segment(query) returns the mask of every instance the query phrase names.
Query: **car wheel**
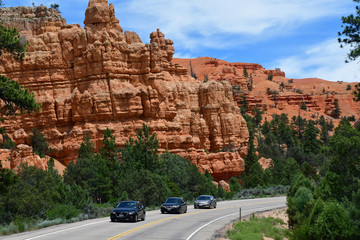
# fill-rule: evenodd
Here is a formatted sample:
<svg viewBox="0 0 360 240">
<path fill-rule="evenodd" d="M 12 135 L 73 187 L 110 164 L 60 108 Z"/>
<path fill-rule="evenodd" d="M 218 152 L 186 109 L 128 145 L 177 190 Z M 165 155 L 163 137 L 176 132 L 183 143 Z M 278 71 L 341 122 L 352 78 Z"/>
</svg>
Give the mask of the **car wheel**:
<svg viewBox="0 0 360 240">
<path fill-rule="evenodd" d="M 214 208 L 216 208 L 216 204 L 215 202 Z"/>
<path fill-rule="evenodd" d="M 184 212 L 185 214 L 187 211 L 187 207 Z"/>
<path fill-rule="evenodd" d="M 145 221 L 145 218 L 146 214 L 144 212 L 142 219 L 141 217 L 141 221 Z"/>
<path fill-rule="evenodd" d="M 115 222 L 115 219 L 113 218 L 111 218 L 111 222 Z"/>
<path fill-rule="evenodd" d="M 137 222 L 138 220 L 138 215 L 136 213 L 134 216 L 134 222 Z"/>
<path fill-rule="evenodd" d="M 194 207 L 194 209 L 197 209 L 198 208 L 195 204 Z"/>
<path fill-rule="evenodd" d="M 161 209 L 161 214 L 164 214 L 166 212 L 162 210 Z"/>
</svg>

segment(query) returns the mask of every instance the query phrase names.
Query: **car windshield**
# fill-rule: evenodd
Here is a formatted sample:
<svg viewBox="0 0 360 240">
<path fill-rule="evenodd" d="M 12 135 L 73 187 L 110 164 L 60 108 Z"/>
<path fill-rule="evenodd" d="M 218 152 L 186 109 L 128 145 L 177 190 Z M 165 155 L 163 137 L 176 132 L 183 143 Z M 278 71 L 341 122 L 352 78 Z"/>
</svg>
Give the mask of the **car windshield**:
<svg viewBox="0 0 360 240">
<path fill-rule="evenodd" d="M 165 203 L 179 203 L 182 201 L 179 199 L 174 198 L 170 198 L 168 199 L 167 199 Z"/>
<path fill-rule="evenodd" d="M 135 202 L 120 202 L 117 206 L 117 208 L 135 208 L 137 207 L 137 203 Z"/>
<path fill-rule="evenodd" d="M 210 200 L 210 196 L 200 196 L 199 195 L 198 200 Z"/>
</svg>

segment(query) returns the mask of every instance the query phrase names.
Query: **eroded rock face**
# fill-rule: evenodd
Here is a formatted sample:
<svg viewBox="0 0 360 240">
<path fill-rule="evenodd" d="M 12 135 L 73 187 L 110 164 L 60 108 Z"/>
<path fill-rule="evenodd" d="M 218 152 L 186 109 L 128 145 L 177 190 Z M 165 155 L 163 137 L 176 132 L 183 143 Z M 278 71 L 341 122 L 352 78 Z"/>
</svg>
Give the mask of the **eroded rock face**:
<svg viewBox="0 0 360 240">
<path fill-rule="evenodd" d="M 336 126 L 340 121 L 343 116 L 354 116 L 357 120 L 360 116 L 360 103 L 353 100 L 352 89 L 355 89 L 356 82 L 346 83 L 340 81 L 336 82 L 332 82 L 317 78 L 294 79 L 286 78 L 284 73 L 280 69 L 268 70 L 264 68 L 259 64 L 253 63 L 243 63 L 239 62 L 231 63 L 221 60 L 208 57 L 202 57 L 193 59 L 174 59 L 171 61 L 182 65 L 188 69 L 191 67 L 199 79 L 203 80 L 205 76 L 210 80 L 221 81 L 225 80 L 232 83 L 234 100 L 242 107 L 245 97 L 248 104 L 248 114 L 252 114 L 253 110 L 257 108 L 264 110 L 263 119 L 271 120 L 273 114 L 287 113 L 289 119 L 300 114 L 303 118 L 315 120 L 322 116 L 328 121 L 332 121 Z M 340 118 L 335 118 L 334 113 L 335 106 L 334 102 L 337 98 L 341 112 Z M 304 101 L 308 109 L 302 110 L 300 107 Z M 246 77 L 244 68 L 248 76 Z"/>
<path fill-rule="evenodd" d="M 263 169 L 264 170 L 268 169 L 271 165 L 273 162 L 271 158 L 267 158 L 261 157 L 258 161 L 261 166 Z"/>
<path fill-rule="evenodd" d="M 241 156 L 246 153 L 248 134 L 246 124 L 233 98 L 230 83 L 211 81 L 204 83 L 191 78 L 184 67 L 171 62 L 174 53 L 173 42 L 158 30 L 150 35 L 150 44 L 144 44 L 135 32 L 124 32 L 114 14 L 114 7 L 105 0 L 90 0 L 85 16 L 85 28 L 75 25 L 68 25 L 57 12 L 44 8 L 0 8 L 0 15 L 8 26 L 16 26 L 29 43 L 28 51 L 23 62 L 18 62 L 5 55 L 1 56 L 0 73 L 18 81 L 36 95 L 36 100 L 42 104 L 41 111 L 30 115 L 20 115 L 4 123 L 7 133 L 19 143 L 26 143 L 32 128 L 37 127 L 45 136 L 53 149 L 51 156 L 66 165 L 76 158 L 78 149 L 85 134 L 89 133 L 97 148 L 101 146 L 104 131 L 107 127 L 113 132 L 118 145 L 122 146 L 130 136 L 134 136 L 143 123 L 147 124 L 152 132 L 158 136 L 161 151 L 168 150 L 186 157 L 198 165 L 203 172 L 208 168 L 218 181 L 239 175 L 244 169 L 244 163 Z M 229 146 L 236 152 L 230 153 L 212 153 L 208 155 L 204 152 L 214 152 Z M 39 18 L 35 13 L 40 11 L 52 13 Z M 24 12 L 32 18 L 23 18 Z"/>
</svg>

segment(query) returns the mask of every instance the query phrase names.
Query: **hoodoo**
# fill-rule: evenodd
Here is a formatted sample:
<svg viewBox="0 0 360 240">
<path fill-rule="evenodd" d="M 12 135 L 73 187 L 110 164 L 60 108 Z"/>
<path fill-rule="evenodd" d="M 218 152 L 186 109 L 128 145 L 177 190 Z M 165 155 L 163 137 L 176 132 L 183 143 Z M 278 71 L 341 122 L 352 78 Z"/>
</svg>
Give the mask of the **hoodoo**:
<svg viewBox="0 0 360 240">
<path fill-rule="evenodd" d="M 11 27 L 15 26 L 29 43 L 28 49 L 24 61 L 19 62 L 4 54 L 0 57 L 0 73 L 14 79 L 34 93 L 38 102 L 42 104 L 41 111 L 36 113 L 16 116 L 0 124 L 19 145 L 28 143 L 32 128 L 38 128 L 48 140 L 53 151 L 50 155 L 64 165 L 75 159 L 84 135 L 89 133 L 97 148 L 101 146 L 104 131 L 108 127 L 115 136 L 118 145 L 122 146 L 130 136 L 134 136 L 143 123 L 148 125 L 151 132 L 157 135 L 160 145 L 160 151 L 168 150 L 189 159 L 198 166 L 201 171 L 209 170 L 217 181 L 241 174 L 244 169 L 244 162 L 242 158 L 246 153 L 248 134 L 246 123 L 233 99 L 232 89 L 230 83 L 211 81 L 203 83 L 192 78 L 183 66 L 171 62 L 174 52 L 173 42 L 158 30 L 150 34 L 150 44 L 144 44 L 136 33 L 124 31 L 115 15 L 114 6 L 106 0 L 90 0 L 85 14 L 84 29 L 78 24 L 68 25 L 56 10 L 44 6 L 30 7 L 0 8 L 1 21 Z M 231 146 L 234 152 L 220 152 Z"/>
</svg>

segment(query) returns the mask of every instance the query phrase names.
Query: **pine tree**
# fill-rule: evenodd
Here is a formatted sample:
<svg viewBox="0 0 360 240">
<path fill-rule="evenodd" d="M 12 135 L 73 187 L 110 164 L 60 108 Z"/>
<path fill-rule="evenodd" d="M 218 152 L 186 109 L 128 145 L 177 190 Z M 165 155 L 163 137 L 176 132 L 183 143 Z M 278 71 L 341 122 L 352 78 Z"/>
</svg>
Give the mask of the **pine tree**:
<svg viewBox="0 0 360 240">
<path fill-rule="evenodd" d="M 360 26 L 359 22 L 360 16 L 360 7 L 356 5 L 356 15 L 350 14 L 350 15 L 346 17 L 342 16 L 342 21 L 343 25 L 340 27 L 344 28 L 342 32 L 338 32 L 339 37 L 338 40 L 339 44 L 340 42 L 340 47 L 342 48 L 347 45 L 349 45 L 351 49 L 350 48 L 350 53 L 348 53 L 347 58 L 345 62 L 353 61 L 357 59 L 360 55 L 360 40 L 359 36 L 360 32 Z M 359 3 L 360 1 L 360 0 L 352 0 L 355 2 Z M 343 38 L 340 37 L 343 36 Z"/>
<path fill-rule="evenodd" d="M 130 138 L 126 141 L 123 149 L 121 149 L 121 158 L 129 168 L 141 169 L 145 169 L 151 171 L 155 171 L 159 166 L 159 157 L 157 152 L 159 145 L 158 140 L 155 134 L 150 135 L 149 127 L 144 123 L 143 126 L 136 135 L 136 139 Z"/>
<path fill-rule="evenodd" d="M 246 98 L 246 96 L 241 96 L 242 99 L 240 103 L 241 107 L 240 105 L 240 111 L 243 116 L 246 114 L 249 106 L 249 104 Z"/>
<path fill-rule="evenodd" d="M 103 147 L 100 148 L 100 156 L 105 159 L 107 163 L 109 168 L 114 168 L 116 164 L 117 166 L 118 156 L 118 152 L 116 147 L 115 138 L 112 134 L 111 130 L 107 128 L 106 129 L 104 133 L 104 137 L 102 141 Z"/>
<path fill-rule="evenodd" d="M 197 79 L 197 76 L 193 69 L 191 62 L 190 63 L 190 73 L 191 77 L 194 77 L 192 78 Z"/>
<path fill-rule="evenodd" d="M 203 82 L 205 83 L 209 81 L 208 76 L 208 74 L 206 74 L 205 73 Z"/>
<path fill-rule="evenodd" d="M 316 154 L 320 151 L 321 145 L 320 140 L 317 138 L 319 131 L 316 127 L 314 121 L 310 120 L 309 120 L 307 124 L 304 132 L 303 141 L 304 151 L 308 153 L 312 153 Z"/>
<path fill-rule="evenodd" d="M 329 134 L 329 123 L 324 120 L 326 119 L 322 116 L 321 116 L 319 121 L 320 129 L 320 139 L 323 143 L 324 145 L 328 145 L 330 137 Z"/>
<path fill-rule="evenodd" d="M 33 152 L 37 154 L 41 157 L 46 157 L 44 156 L 48 153 L 49 147 L 49 145 L 47 140 L 40 132 L 37 128 L 33 128 L 32 130 L 32 134 L 30 137 L 31 144 L 33 148 Z"/>
<path fill-rule="evenodd" d="M 243 76 L 246 78 L 249 76 L 247 71 L 246 66 L 244 66 L 243 71 Z"/>
<path fill-rule="evenodd" d="M 120 160 L 119 162 L 120 156 L 119 151 L 116 147 L 115 137 L 113 135 L 110 129 L 107 128 L 104 133 L 104 137 L 102 141 L 103 147 L 101 147 L 98 156 L 99 161 L 103 161 L 105 164 L 107 168 L 110 175 L 110 177 L 111 185 L 115 187 L 118 184 L 119 178 L 118 174 L 120 173 Z M 106 171 L 105 168 L 104 171 Z"/>
<path fill-rule="evenodd" d="M 300 104 L 300 109 L 305 110 L 307 110 L 307 106 L 305 102 L 306 101 L 302 101 L 301 106 Z"/>
<path fill-rule="evenodd" d="M 280 91 L 284 92 L 283 91 L 285 86 L 284 82 L 281 82 L 279 86 Z"/>
<path fill-rule="evenodd" d="M 4 103 L 0 109 L 0 113 L 7 115 L 11 115 L 15 114 L 16 110 L 20 109 L 23 113 L 26 109 L 26 111 L 31 112 L 36 110 L 40 108 L 40 104 L 36 103 L 35 99 L 33 94 L 26 89 L 19 85 L 19 83 L 4 76 L 0 75 L 0 98 Z M 22 60 L 24 57 L 27 44 L 22 42 L 23 41 L 16 29 L 17 28 L 8 28 L 0 24 L 0 57 L 3 52 L 7 52 L 11 54 L 15 60 Z"/>
<path fill-rule="evenodd" d="M 333 114 L 334 118 L 339 118 L 341 114 L 341 110 L 339 106 L 338 99 L 334 99 L 334 106 L 335 108 L 332 112 L 332 116 Z"/>
<path fill-rule="evenodd" d="M 64 175 L 64 182 L 70 185 L 77 185 L 81 186 L 84 190 L 88 191 L 89 195 L 92 197 L 93 201 L 98 203 L 107 202 L 114 194 L 112 182 L 110 178 L 110 174 L 109 169 L 105 160 L 94 153 L 95 149 L 93 144 L 88 133 L 84 137 L 83 141 L 78 151 L 78 158 L 70 163 L 65 170 Z"/>
<path fill-rule="evenodd" d="M 293 123 L 297 129 L 297 133 L 299 141 L 300 140 L 302 140 L 303 131 L 306 124 L 306 119 L 302 118 L 300 115 L 297 117 L 294 116 L 293 121 Z"/>
</svg>

